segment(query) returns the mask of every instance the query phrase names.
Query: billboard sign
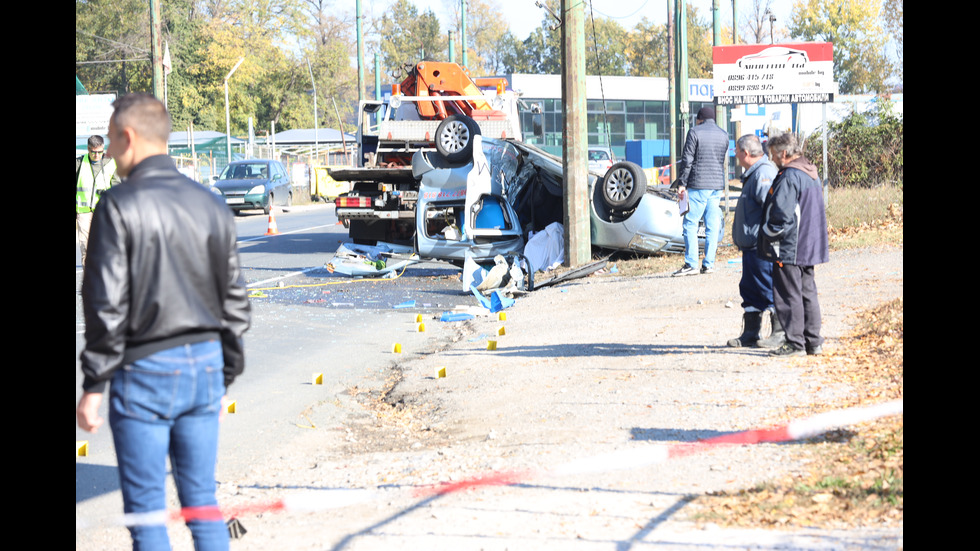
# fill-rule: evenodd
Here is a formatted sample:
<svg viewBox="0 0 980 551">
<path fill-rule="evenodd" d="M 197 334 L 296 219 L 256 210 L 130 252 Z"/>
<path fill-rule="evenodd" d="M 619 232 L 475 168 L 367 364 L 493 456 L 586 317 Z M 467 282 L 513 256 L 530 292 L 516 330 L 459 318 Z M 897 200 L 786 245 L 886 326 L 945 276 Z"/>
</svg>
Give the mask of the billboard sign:
<svg viewBox="0 0 980 551">
<path fill-rule="evenodd" d="M 112 103 L 116 98 L 116 94 L 94 94 L 90 95 L 76 95 L 76 136 L 87 136 L 95 134 L 104 135 L 108 133 L 108 124 L 113 111 Z"/>
<path fill-rule="evenodd" d="M 817 103 L 832 102 L 837 87 L 833 80 L 833 66 L 832 43 L 794 43 L 774 45 L 755 44 L 751 45 L 721 46 L 713 47 L 713 64 L 715 101 L 720 105 L 785 103 Z"/>
</svg>

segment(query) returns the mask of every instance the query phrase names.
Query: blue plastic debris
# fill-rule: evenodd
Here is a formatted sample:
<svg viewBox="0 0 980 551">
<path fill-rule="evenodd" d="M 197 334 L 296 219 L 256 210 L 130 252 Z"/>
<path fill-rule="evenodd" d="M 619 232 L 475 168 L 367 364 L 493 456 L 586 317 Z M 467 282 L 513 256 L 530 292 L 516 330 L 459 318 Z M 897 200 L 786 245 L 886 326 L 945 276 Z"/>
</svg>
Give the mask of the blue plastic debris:
<svg viewBox="0 0 980 551">
<path fill-rule="evenodd" d="M 477 299 L 484 308 L 490 309 L 490 302 L 488 298 L 484 296 L 481 292 L 477 290 L 476 286 L 471 284 L 470 289 L 472 293 Z"/>
<path fill-rule="evenodd" d="M 491 313 L 496 313 L 511 306 L 515 303 L 514 299 L 503 296 L 497 291 L 493 291 L 490 298 L 491 307 L 490 308 Z"/>
<path fill-rule="evenodd" d="M 473 314 L 461 313 L 444 312 L 439 320 L 443 322 L 462 321 L 468 320 L 474 318 Z"/>
<path fill-rule="evenodd" d="M 394 308 L 398 309 L 401 308 L 410 308 L 415 307 L 416 303 L 416 301 L 414 300 L 410 300 L 394 306 Z"/>
</svg>

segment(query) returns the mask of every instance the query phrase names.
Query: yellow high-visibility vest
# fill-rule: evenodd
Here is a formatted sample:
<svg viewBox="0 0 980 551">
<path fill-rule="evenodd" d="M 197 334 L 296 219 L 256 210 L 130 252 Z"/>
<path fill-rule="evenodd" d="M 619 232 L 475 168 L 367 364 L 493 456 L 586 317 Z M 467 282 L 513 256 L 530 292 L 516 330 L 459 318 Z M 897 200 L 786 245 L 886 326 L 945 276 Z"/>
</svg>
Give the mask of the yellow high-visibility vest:
<svg viewBox="0 0 980 551">
<path fill-rule="evenodd" d="M 84 154 L 76 183 L 76 213 L 91 212 L 95 207 L 102 192 L 109 189 L 116 167 L 113 159 L 109 159 L 103 164 L 102 169 L 98 174 L 93 174 L 92 166 L 88 154 Z"/>
</svg>

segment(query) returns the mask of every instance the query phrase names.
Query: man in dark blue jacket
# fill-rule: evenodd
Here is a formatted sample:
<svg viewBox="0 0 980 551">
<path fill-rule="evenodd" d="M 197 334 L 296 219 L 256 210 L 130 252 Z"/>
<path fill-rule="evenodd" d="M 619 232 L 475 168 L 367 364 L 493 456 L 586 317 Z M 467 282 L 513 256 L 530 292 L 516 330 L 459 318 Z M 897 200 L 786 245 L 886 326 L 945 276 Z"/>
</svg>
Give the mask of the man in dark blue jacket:
<svg viewBox="0 0 980 551">
<path fill-rule="evenodd" d="M 758 254 L 773 262 L 773 284 L 775 312 L 785 332 L 785 343 L 771 352 L 775 355 L 797 356 L 822 353 L 821 316 L 814 276 L 814 265 L 829 262 L 828 234 L 822 186 L 815 166 L 802 155 L 802 147 L 794 134 L 786 133 L 769 140 L 770 157 L 780 170 L 763 206 L 763 225 L 759 233 Z"/>
<path fill-rule="evenodd" d="M 773 308 L 772 273 L 772 262 L 767 259 L 761 259 L 756 251 L 759 230 L 763 216 L 763 205 L 777 173 L 777 168 L 764 153 L 759 138 L 752 134 L 748 134 L 739 138 L 736 144 L 736 158 L 740 166 L 746 169 L 741 178 L 742 190 L 735 209 L 732 230 L 732 241 L 742 252 L 742 274 L 739 284 L 743 310 L 743 333 L 726 343 L 731 347 L 748 347 L 755 346 L 774 348 L 783 344 L 781 328 L 773 315 L 772 335 L 760 342 L 763 313 Z"/>
<path fill-rule="evenodd" d="M 720 199 L 724 188 L 725 172 L 724 165 L 726 161 L 729 144 L 727 132 L 716 125 L 714 107 L 706 106 L 699 110 L 695 125 L 688 133 L 678 166 L 679 198 L 688 200 L 689 209 L 684 216 L 683 231 L 685 246 L 685 265 L 675 272 L 674 276 L 694 275 L 712 272 L 721 229 Z M 699 271 L 697 266 L 699 257 L 698 226 L 703 217 L 706 231 L 704 259 Z"/>
</svg>

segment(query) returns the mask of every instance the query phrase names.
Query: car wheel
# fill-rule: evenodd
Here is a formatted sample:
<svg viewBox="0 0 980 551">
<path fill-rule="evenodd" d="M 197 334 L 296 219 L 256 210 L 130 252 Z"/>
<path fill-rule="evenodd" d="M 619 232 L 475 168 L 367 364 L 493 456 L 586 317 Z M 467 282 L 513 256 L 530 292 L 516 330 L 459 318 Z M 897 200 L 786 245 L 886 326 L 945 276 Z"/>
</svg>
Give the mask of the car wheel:
<svg viewBox="0 0 980 551">
<path fill-rule="evenodd" d="M 264 208 L 263 211 L 265 215 L 270 215 L 274 201 L 274 194 L 270 193 L 268 196 L 268 199 Z"/>
<path fill-rule="evenodd" d="M 473 136 L 480 134 L 480 128 L 472 118 L 461 115 L 451 115 L 441 122 L 437 128 L 435 144 L 438 152 L 450 163 L 455 163 L 468 161 L 472 155 L 473 145 Z"/>
<path fill-rule="evenodd" d="M 292 193 L 290 190 L 287 194 L 285 206 L 290 207 L 292 206 Z"/>
<path fill-rule="evenodd" d="M 645 172 L 637 164 L 627 161 L 621 161 L 609 168 L 602 180 L 602 197 L 608 207 L 619 210 L 629 210 L 635 208 L 646 191 L 647 183 Z"/>
</svg>

